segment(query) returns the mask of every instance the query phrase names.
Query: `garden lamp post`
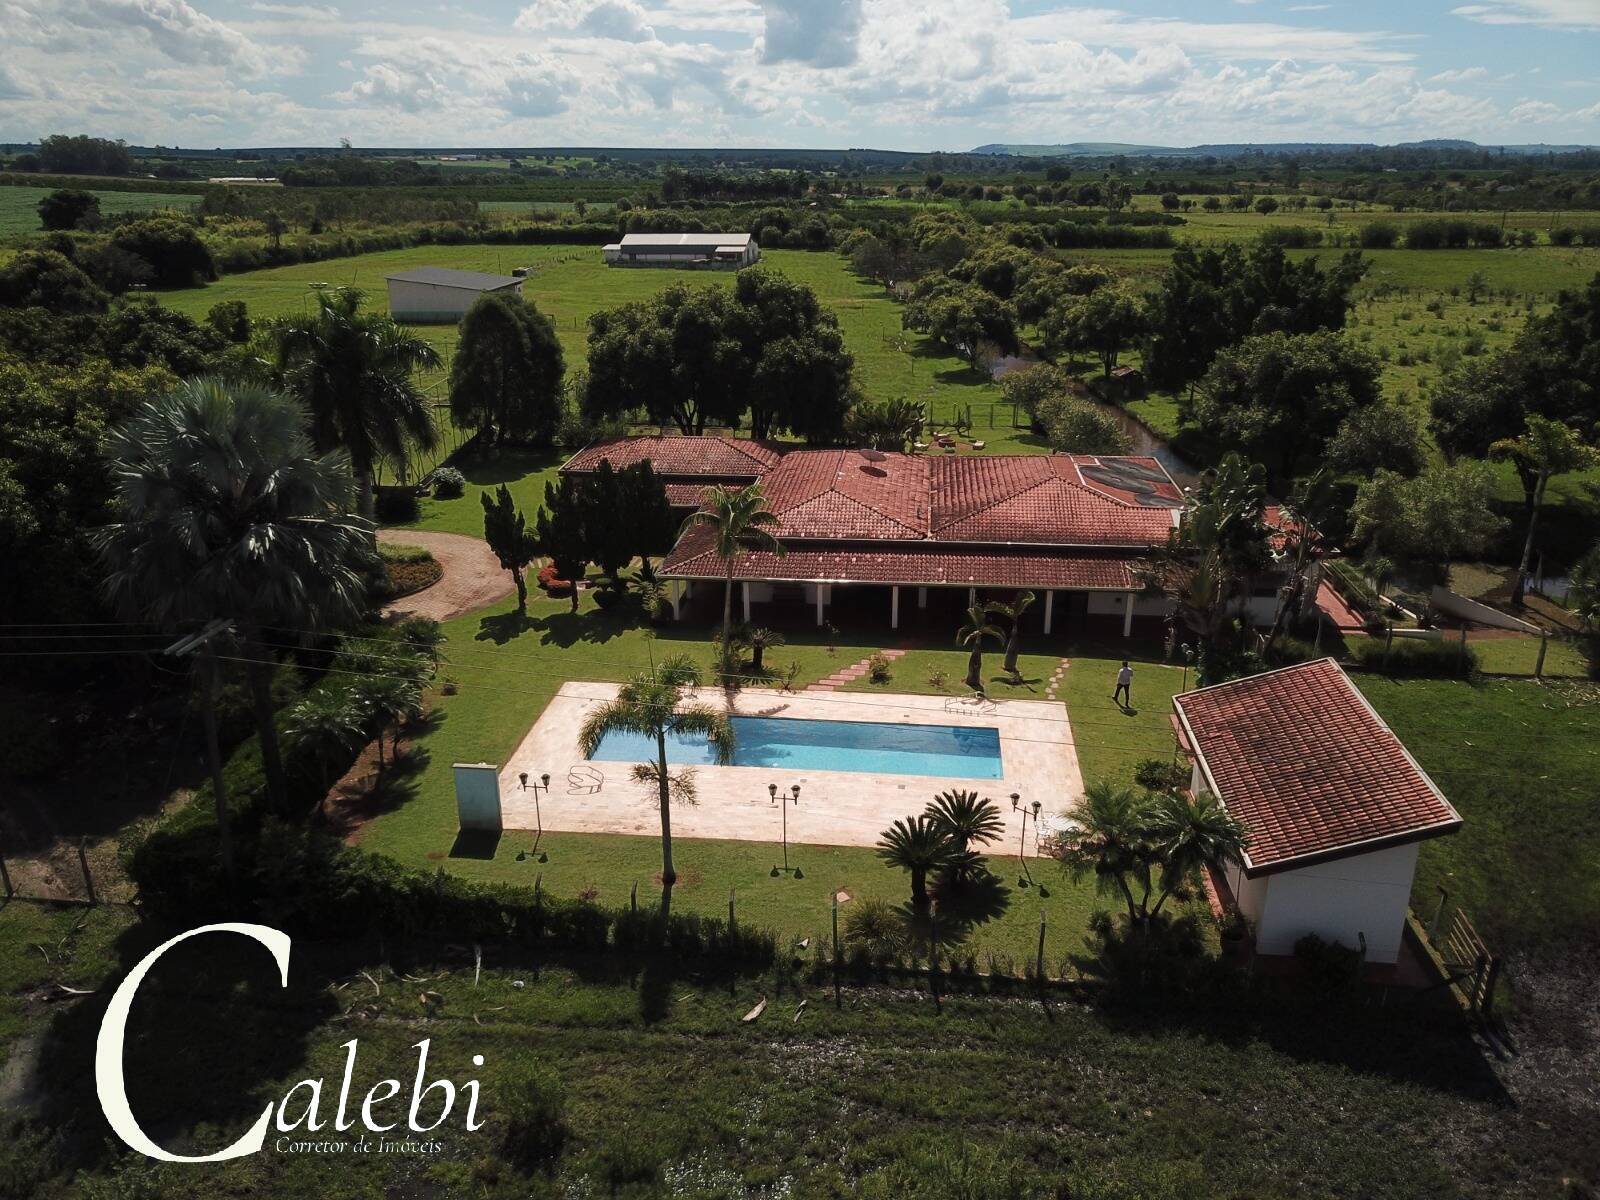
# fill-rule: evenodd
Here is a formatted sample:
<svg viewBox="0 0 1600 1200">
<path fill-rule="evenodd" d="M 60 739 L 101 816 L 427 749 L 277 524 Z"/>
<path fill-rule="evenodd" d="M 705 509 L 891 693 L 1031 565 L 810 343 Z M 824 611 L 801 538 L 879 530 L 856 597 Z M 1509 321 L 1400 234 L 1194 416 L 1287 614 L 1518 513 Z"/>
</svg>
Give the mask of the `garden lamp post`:
<svg viewBox="0 0 1600 1200">
<path fill-rule="evenodd" d="M 1026 888 L 1032 884 L 1031 873 L 1026 862 L 1025 850 L 1027 823 L 1031 812 L 1036 823 L 1041 806 L 1039 801 L 1034 801 L 1030 807 L 1020 807 L 1022 818 L 1021 831 L 1019 839 L 1019 863 L 1023 872 L 1018 881 L 1019 887 Z M 1018 808 L 1019 795 L 1013 792 L 1012 799 L 1014 808 Z"/>
<path fill-rule="evenodd" d="M 787 856 L 787 808 L 791 802 L 797 806 L 801 789 L 799 784 L 792 785 L 790 796 L 779 799 L 777 785 L 769 782 L 769 803 L 777 803 L 782 811 L 782 841 L 783 863 L 781 867 L 774 865 L 770 873 L 772 877 L 777 877 L 781 874 L 792 872 L 795 879 L 804 879 L 803 872 L 799 866 L 789 867 Z"/>
<path fill-rule="evenodd" d="M 534 844 L 534 850 L 540 863 L 548 862 L 548 854 L 540 849 L 540 842 L 542 838 L 542 810 L 540 802 L 540 791 L 548 793 L 550 776 L 547 772 L 541 775 L 538 783 L 530 784 L 529 772 L 520 772 L 518 777 L 523 791 L 533 791 L 536 808 L 536 836 Z"/>
<path fill-rule="evenodd" d="M 1184 659 L 1183 680 L 1183 684 L 1180 690 L 1187 691 L 1187 679 L 1189 670 L 1194 658 L 1194 648 L 1188 643 L 1183 643 L 1181 648 Z"/>
</svg>

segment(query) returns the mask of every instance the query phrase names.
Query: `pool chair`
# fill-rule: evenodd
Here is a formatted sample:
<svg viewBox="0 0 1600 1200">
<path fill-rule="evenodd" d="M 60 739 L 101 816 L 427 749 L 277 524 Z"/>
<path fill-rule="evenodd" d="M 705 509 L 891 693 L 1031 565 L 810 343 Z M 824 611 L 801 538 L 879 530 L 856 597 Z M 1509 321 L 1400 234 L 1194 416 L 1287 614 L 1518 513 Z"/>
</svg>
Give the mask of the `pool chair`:
<svg viewBox="0 0 1600 1200">
<path fill-rule="evenodd" d="M 582 763 L 573 766 L 569 771 L 567 777 L 568 786 L 567 795 L 594 795 L 600 792 L 604 784 L 604 776 L 598 769 L 588 763 Z"/>
<path fill-rule="evenodd" d="M 949 714 L 969 714 L 988 715 L 998 711 L 998 703 L 982 695 L 974 695 L 966 698 L 951 698 L 946 700 L 943 706 L 945 712 Z"/>
</svg>

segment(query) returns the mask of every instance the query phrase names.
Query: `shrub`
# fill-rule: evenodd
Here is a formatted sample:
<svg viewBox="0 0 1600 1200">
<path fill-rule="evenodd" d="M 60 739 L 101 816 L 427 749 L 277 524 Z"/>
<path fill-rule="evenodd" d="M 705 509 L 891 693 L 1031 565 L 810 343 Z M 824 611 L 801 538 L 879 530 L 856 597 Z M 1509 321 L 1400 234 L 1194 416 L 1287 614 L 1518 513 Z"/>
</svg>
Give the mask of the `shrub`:
<svg viewBox="0 0 1600 1200">
<path fill-rule="evenodd" d="M 436 469 L 432 474 L 433 494 L 437 499 L 455 499 L 465 495 L 466 479 L 462 472 L 455 467 L 443 466 Z"/>
<path fill-rule="evenodd" d="M 1464 655 L 1457 640 L 1453 638 L 1438 641 L 1409 638 L 1395 638 L 1386 655 L 1385 639 L 1380 636 L 1355 643 L 1352 652 L 1353 664 L 1365 670 L 1406 677 L 1455 678 L 1476 673 L 1479 666 L 1478 654 L 1468 645 Z"/>
<path fill-rule="evenodd" d="M 1392 249 L 1399 240 L 1399 230 L 1390 222 L 1372 222 L 1362 226 L 1359 233 L 1360 246 L 1364 249 Z"/>
<path fill-rule="evenodd" d="M 374 512 L 379 521 L 386 524 L 404 523 L 416 520 L 420 514 L 419 498 L 414 486 L 380 486 L 375 489 Z"/>
<path fill-rule="evenodd" d="M 888 902 L 880 899 L 869 899 L 852 903 L 845 914 L 841 939 L 843 946 L 851 951 L 859 951 L 875 965 L 898 957 L 908 950 L 911 940 L 904 913 Z"/>
<path fill-rule="evenodd" d="M 553 598 L 567 598 L 571 596 L 574 587 L 573 582 L 560 578 L 556 564 L 550 563 L 540 569 L 537 578 L 538 586 Z"/>
<path fill-rule="evenodd" d="M 565 1092 L 559 1080 L 549 1068 L 523 1059 L 515 1059 L 503 1075 L 497 1107 L 505 1114 L 507 1123 L 503 1146 L 507 1158 L 524 1169 L 547 1169 L 560 1157 L 570 1136 L 565 1118 L 566 1102 Z"/>
<path fill-rule="evenodd" d="M 1134 774 L 1135 781 L 1140 787 L 1153 792 L 1165 792 L 1178 791 L 1188 787 L 1190 780 L 1190 771 L 1184 767 L 1164 759 L 1148 758 L 1137 764 Z"/>
<path fill-rule="evenodd" d="M 604 585 L 597 588 L 593 593 L 596 604 L 601 610 L 610 610 L 621 602 L 625 598 L 626 592 L 620 587 L 616 586 L 614 581 L 608 580 Z"/>
<path fill-rule="evenodd" d="M 868 676 L 871 682 L 878 684 L 887 684 L 892 678 L 890 661 L 886 655 L 881 652 L 876 652 L 868 659 Z"/>
</svg>

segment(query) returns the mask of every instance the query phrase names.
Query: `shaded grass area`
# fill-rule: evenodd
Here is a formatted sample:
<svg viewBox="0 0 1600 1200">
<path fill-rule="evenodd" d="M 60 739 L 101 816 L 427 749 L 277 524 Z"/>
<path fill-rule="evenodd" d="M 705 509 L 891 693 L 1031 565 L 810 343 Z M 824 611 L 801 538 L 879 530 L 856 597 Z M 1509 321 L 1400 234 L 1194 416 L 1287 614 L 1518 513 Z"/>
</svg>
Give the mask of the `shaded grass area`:
<svg viewBox="0 0 1600 1200">
<path fill-rule="evenodd" d="M 1441 886 L 1465 909 L 1496 950 L 1530 950 L 1561 941 L 1590 939 L 1600 927 L 1600 879 L 1593 867 L 1600 858 L 1600 834 L 1594 822 L 1596 783 L 1600 778 L 1600 692 L 1591 685 L 1489 680 L 1476 684 L 1426 680 L 1397 681 L 1359 674 L 1353 679 L 1465 819 L 1459 834 L 1423 842 L 1412 897 L 1417 911 L 1432 914 Z"/>
<path fill-rule="evenodd" d="M 660 963 L 632 969 L 597 960 L 578 970 L 486 950 L 481 979 L 468 949 L 296 942 L 286 989 L 259 948 L 218 935 L 183 944 L 158 963 L 133 1009 L 126 1052 L 131 1104 L 145 1128 L 164 1144 L 202 1153 L 227 1144 L 298 1079 L 324 1078 L 324 1119 L 330 1117 L 350 1038 L 358 1039 L 353 1097 L 388 1075 L 402 1079 L 401 1097 L 376 1113 L 403 1122 L 419 1039 L 429 1039 L 429 1079 L 480 1080 L 479 1131 L 466 1132 L 459 1107 L 430 1139 L 434 1154 L 297 1154 L 275 1150 L 224 1164 L 162 1166 L 130 1154 L 110 1136 L 93 1095 L 93 1037 L 114 979 L 169 931 L 140 926 L 122 932 L 111 954 L 93 950 L 74 971 L 104 983 L 96 996 L 35 1015 L 49 1035 L 39 1064 L 56 1081 L 50 1108 L 0 1142 L 0 1167 L 18 1195 L 301 1196 L 619 1196 L 928 1198 L 1080 1196 L 1103 1200 L 1176 1200 L 1196 1196 L 1402 1198 L 1552 1194 L 1560 1176 L 1593 1177 L 1595 1149 L 1561 1099 L 1537 1093 L 1511 1105 L 1475 1046 L 1453 1025 L 1401 1007 L 1342 1013 L 1332 1021 L 1320 996 L 1178 1016 L 1158 1010 L 1103 1012 L 1066 998 L 929 996 L 925 988 L 846 990 L 837 1012 L 828 991 L 782 972 L 759 979 L 695 979 Z M 532 1063 L 547 1075 L 566 1139 L 545 1168 L 515 1169 L 502 1151 L 518 1070 Z M 0 912 L 0 943 L 26 936 L 11 908 Z M 765 997 L 767 1013 L 753 1024 L 738 1019 Z M 310 1140 L 351 1142 L 328 1127 Z"/>
</svg>

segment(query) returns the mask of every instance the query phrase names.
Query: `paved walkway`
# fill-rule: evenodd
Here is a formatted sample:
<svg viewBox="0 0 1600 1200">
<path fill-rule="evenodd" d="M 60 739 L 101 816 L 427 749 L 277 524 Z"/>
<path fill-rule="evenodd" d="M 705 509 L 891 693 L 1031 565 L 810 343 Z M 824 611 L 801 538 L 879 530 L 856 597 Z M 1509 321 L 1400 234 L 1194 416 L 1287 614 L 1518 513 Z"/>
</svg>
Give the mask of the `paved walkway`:
<svg viewBox="0 0 1600 1200">
<path fill-rule="evenodd" d="M 871 664 L 871 655 L 808 686 L 804 690 L 812 692 L 832 692 L 838 687 L 849 683 L 861 678 L 869 673 Z M 906 653 L 903 649 L 889 649 L 881 652 L 885 658 L 892 661 L 901 657 Z"/>
<path fill-rule="evenodd" d="M 420 591 L 401 598 L 385 609 L 386 614 L 402 616 L 422 616 L 445 621 L 491 604 L 516 591 L 512 578 L 481 539 L 456 534 L 398 529 L 381 529 L 377 535 L 380 542 L 421 547 L 431 552 L 444 570 L 440 581 Z"/>
<path fill-rule="evenodd" d="M 1064 674 L 1071 665 L 1071 660 L 1062 656 L 1049 681 L 1046 690 L 1046 699 L 1053 700 L 1058 699 L 1058 692 Z"/>
<path fill-rule="evenodd" d="M 1340 595 L 1327 581 L 1323 580 L 1319 583 L 1315 604 L 1338 629 L 1362 629 L 1365 623 L 1348 605 Z"/>
</svg>

